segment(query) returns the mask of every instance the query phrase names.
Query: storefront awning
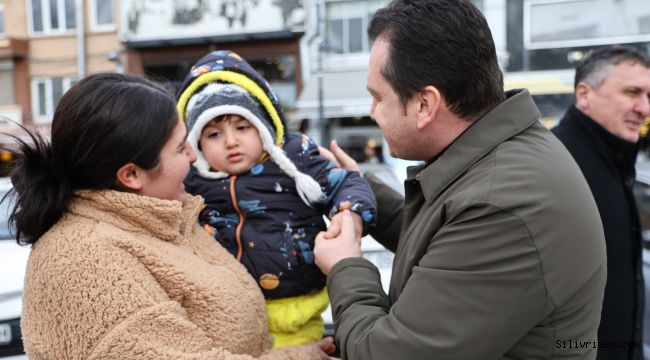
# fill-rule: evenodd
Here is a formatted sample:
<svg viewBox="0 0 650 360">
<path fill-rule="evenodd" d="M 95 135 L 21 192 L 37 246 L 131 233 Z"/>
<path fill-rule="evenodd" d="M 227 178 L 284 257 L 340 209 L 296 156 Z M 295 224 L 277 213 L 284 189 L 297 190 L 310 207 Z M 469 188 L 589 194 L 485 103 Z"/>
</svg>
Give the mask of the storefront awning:
<svg viewBox="0 0 650 360">
<path fill-rule="evenodd" d="M 366 79 L 367 69 L 362 69 L 353 71 L 341 71 L 324 73 L 322 87 L 323 95 L 324 118 L 326 118 L 369 116 L 372 99 L 366 89 Z M 288 113 L 289 122 L 296 122 L 305 119 L 315 119 L 319 118 L 319 98 L 318 94 L 319 90 L 318 78 L 315 74 L 309 80 L 299 97 L 294 110 Z"/>
<path fill-rule="evenodd" d="M 574 92 L 574 88 L 573 84 L 575 71 L 572 69 L 567 70 L 538 71 L 524 72 L 513 72 L 504 74 L 504 86 L 505 90 L 521 88 L 527 88 L 532 95 L 565 94 L 569 94 Z"/>
</svg>

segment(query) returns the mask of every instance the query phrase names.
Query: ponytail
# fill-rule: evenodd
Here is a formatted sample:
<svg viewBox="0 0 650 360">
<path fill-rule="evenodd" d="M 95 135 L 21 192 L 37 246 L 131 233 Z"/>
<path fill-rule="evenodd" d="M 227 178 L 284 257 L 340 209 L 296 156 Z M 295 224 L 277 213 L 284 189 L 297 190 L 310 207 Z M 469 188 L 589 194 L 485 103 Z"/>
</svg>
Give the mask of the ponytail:
<svg viewBox="0 0 650 360">
<path fill-rule="evenodd" d="M 16 136 L 12 136 L 18 144 L 18 151 L 14 153 L 17 159 L 15 168 L 10 175 L 14 187 L 15 203 L 9 218 L 9 222 L 15 224 L 16 240 L 20 245 L 33 244 L 61 218 L 71 201 L 73 193 L 70 183 L 67 177 L 63 163 L 54 156 L 51 145 L 40 134 L 29 131 L 23 127 L 31 139 L 32 145 Z"/>
</svg>

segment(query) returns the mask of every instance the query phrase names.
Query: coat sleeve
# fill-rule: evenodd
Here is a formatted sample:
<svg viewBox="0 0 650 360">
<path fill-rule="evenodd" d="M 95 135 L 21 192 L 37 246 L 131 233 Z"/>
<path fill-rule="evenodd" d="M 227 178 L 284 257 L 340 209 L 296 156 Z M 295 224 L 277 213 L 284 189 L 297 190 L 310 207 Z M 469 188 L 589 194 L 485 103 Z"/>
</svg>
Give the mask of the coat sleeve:
<svg viewBox="0 0 650 360">
<path fill-rule="evenodd" d="M 335 163 L 321 156 L 317 146 L 307 135 L 299 134 L 301 147 L 300 163 L 303 171 L 316 180 L 324 190 L 326 198 L 323 204 L 323 213 L 330 218 L 339 212 L 347 209 L 360 215 L 364 223 L 364 235 L 376 224 L 377 208 L 375 197 L 367 181 L 362 178 L 358 172 L 345 170 Z"/>
<path fill-rule="evenodd" d="M 401 289 L 390 289 L 401 293 L 393 304 L 382 290 L 377 269 L 364 259 L 357 258 L 344 260 L 335 265 L 327 280 L 336 328 L 336 336 L 344 359 L 366 360 L 413 359 L 498 359 L 550 311 L 537 253 L 524 224 L 516 217 L 490 205 L 478 205 L 463 209 L 431 238 L 417 239 L 427 242 L 424 253 L 414 267 L 405 270 L 408 274 L 392 274 L 406 280 L 402 283 L 393 280 L 391 285 Z M 396 264 L 401 260 L 397 253 Z"/>
</svg>

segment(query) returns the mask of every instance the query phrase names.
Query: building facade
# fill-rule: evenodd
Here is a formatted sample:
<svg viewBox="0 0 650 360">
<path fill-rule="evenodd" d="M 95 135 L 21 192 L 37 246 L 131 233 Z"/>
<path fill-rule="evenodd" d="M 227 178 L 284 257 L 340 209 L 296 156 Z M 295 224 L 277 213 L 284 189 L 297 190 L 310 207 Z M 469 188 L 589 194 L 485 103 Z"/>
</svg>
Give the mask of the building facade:
<svg viewBox="0 0 650 360">
<path fill-rule="evenodd" d="M 300 42 L 307 26 L 305 5 L 302 0 L 124 0 L 121 14 L 123 25 L 120 37 L 127 50 L 129 72 L 143 74 L 167 84 L 171 90 L 177 91 L 182 81 L 194 62 L 210 51 L 225 49 L 237 52 L 268 80 L 276 92 L 283 107 L 290 108 L 294 106 L 295 100 L 302 87 L 301 54 Z"/>
<path fill-rule="evenodd" d="M 483 12 L 490 26 L 504 77 L 504 89 L 528 88 L 542 113 L 542 121 L 549 127 L 554 126 L 567 108 L 573 103 L 573 85 L 575 66 L 590 51 L 601 46 L 626 43 L 650 54 L 650 7 L 645 0 L 473 0 L 474 4 Z M 369 118 L 371 99 L 365 89 L 369 47 L 366 32 L 367 23 L 375 10 L 387 4 L 389 0 L 316 0 L 312 12 L 313 24 L 320 24 L 309 30 L 317 40 L 306 43 L 309 62 L 305 61 L 304 72 L 305 86 L 290 117 L 294 126 L 302 125 L 314 138 L 326 140 L 335 138 L 354 154 L 357 160 L 363 160 L 365 147 L 369 142 L 382 144 L 381 132 Z"/>
<path fill-rule="evenodd" d="M 366 27 L 374 11 L 387 4 L 386 0 L 0 0 L 0 126 L 10 126 L 6 118 L 29 125 L 50 123 L 53 110 L 64 91 L 82 75 L 102 71 L 123 71 L 146 75 L 167 84 L 171 90 L 176 90 L 193 63 L 210 50 L 228 49 L 238 52 L 270 81 L 287 113 L 292 128 L 302 128 L 320 142 L 335 138 L 359 155 L 368 143 L 383 144 L 381 133 L 369 117 L 371 98 L 364 89 L 370 45 L 366 35 Z M 483 12 L 491 27 L 500 63 L 504 72 L 506 89 L 525 87 L 532 92 L 548 126 L 552 126 L 573 99 L 573 68 L 589 50 L 608 44 L 625 43 L 650 52 L 650 9 L 644 0 L 473 0 Z"/>
<path fill-rule="evenodd" d="M 117 14 L 119 2 L 115 0 L 0 0 L 0 16 L 3 29 L 0 50 L 2 93 L 0 93 L 0 104 L 3 108 L 2 115 L 15 121 L 28 125 L 48 124 L 58 100 L 73 81 L 86 74 L 107 71 L 120 71 L 123 55 L 122 46 L 117 35 L 118 23 Z"/>
</svg>

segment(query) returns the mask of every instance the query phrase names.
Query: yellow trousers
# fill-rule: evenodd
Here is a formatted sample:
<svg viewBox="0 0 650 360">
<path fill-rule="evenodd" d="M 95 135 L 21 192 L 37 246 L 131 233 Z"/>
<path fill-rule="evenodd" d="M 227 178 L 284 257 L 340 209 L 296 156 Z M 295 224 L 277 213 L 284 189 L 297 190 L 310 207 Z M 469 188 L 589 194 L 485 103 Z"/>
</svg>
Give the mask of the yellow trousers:
<svg viewBox="0 0 650 360">
<path fill-rule="evenodd" d="M 324 332 L 324 322 L 321 316 L 322 312 L 325 311 L 329 303 L 329 299 L 325 287 L 319 291 L 312 294 L 279 299 L 270 299 L 266 301 L 270 335 L 274 336 L 273 347 L 276 348 L 293 345 L 303 345 L 321 339 Z"/>
</svg>

